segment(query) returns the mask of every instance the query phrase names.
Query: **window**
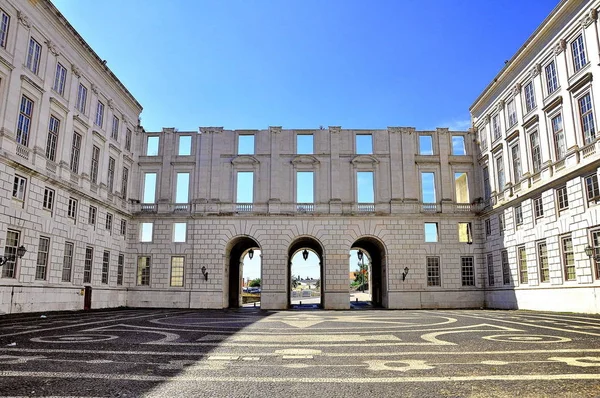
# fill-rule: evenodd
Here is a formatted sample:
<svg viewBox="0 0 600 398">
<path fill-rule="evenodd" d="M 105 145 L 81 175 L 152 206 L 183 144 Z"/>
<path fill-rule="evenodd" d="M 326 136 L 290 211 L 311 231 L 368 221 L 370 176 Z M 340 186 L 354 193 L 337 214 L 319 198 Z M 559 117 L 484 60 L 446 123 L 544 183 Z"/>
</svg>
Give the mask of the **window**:
<svg viewBox="0 0 600 398">
<path fill-rule="evenodd" d="M 452 155 L 466 155 L 465 141 L 465 137 L 462 135 L 455 135 L 453 136 L 452 137 Z"/>
<path fill-rule="evenodd" d="M 470 203 L 468 185 L 467 173 L 463 172 L 454 172 L 455 185 L 456 203 Z"/>
<path fill-rule="evenodd" d="M 593 253 L 593 254 L 592 258 L 595 269 L 595 276 L 597 280 L 600 279 L 600 264 L 594 259 L 600 256 L 600 229 L 597 229 L 591 232 L 592 237 Z"/>
<path fill-rule="evenodd" d="M 556 190 L 558 202 L 558 210 L 561 211 L 568 209 L 569 205 L 568 198 L 568 194 L 566 185 L 563 186 L 556 189 Z"/>
<path fill-rule="evenodd" d="M 137 275 L 137 285 L 141 285 L 148 286 L 150 285 L 150 257 L 143 256 L 138 258 Z"/>
<path fill-rule="evenodd" d="M 370 171 L 366 172 L 357 172 L 357 203 L 374 203 L 374 173 Z"/>
<path fill-rule="evenodd" d="M 108 284 L 109 270 L 110 252 L 108 251 L 104 251 L 103 254 L 102 276 L 102 284 Z"/>
<path fill-rule="evenodd" d="M 238 140 L 238 155 L 252 155 L 255 153 L 254 142 L 254 135 L 239 135 Z"/>
<path fill-rule="evenodd" d="M 488 286 L 494 286 L 495 282 L 494 274 L 493 255 L 494 254 L 491 253 L 487 254 L 487 261 L 488 281 Z"/>
<path fill-rule="evenodd" d="M 534 213 L 535 218 L 538 219 L 544 216 L 544 215 L 543 203 L 541 195 L 536 197 L 535 197 L 531 200 L 533 201 Z"/>
<path fill-rule="evenodd" d="M 500 154 L 496 159 L 497 173 L 498 191 L 502 192 L 505 188 L 505 183 L 504 164 L 502 154 Z"/>
<path fill-rule="evenodd" d="M 474 262 L 473 257 L 461 257 L 461 272 L 462 286 L 475 286 Z"/>
<path fill-rule="evenodd" d="M 580 115 L 581 126 L 583 134 L 584 141 L 586 145 L 592 143 L 595 139 L 595 130 L 594 117 L 590 93 L 587 93 L 578 100 Z"/>
<path fill-rule="evenodd" d="M 86 105 L 87 97 L 87 89 L 84 85 L 80 83 L 78 87 L 77 99 L 76 104 L 76 109 L 78 110 L 83 114 L 85 114 Z"/>
<path fill-rule="evenodd" d="M 4 256 L 6 256 L 7 260 L 2 267 L 2 278 L 14 278 L 16 277 L 15 273 L 16 269 L 17 249 L 19 245 L 20 232 L 13 230 L 8 229 L 4 251 Z"/>
<path fill-rule="evenodd" d="M 70 169 L 73 173 L 78 174 L 79 161 L 81 145 L 81 140 L 82 138 L 80 134 L 74 133 L 73 135 L 71 155 L 70 164 Z"/>
<path fill-rule="evenodd" d="M 519 269 L 520 283 L 524 284 L 528 283 L 528 275 L 527 262 L 526 251 L 525 246 L 521 246 L 517 248 L 517 253 L 518 265 Z"/>
<path fill-rule="evenodd" d="M 98 101 L 97 106 L 97 108 L 95 120 L 95 124 L 100 127 L 103 127 L 104 111 L 104 104 L 100 101 Z"/>
<path fill-rule="evenodd" d="M 144 190 L 142 202 L 143 203 L 147 204 L 151 203 L 155 203 L 156 184 L 156 180 L 157 176 L 156 173 L 144 173 Z"/>
<path fill-rule="evenodd" d="M 114 140 L 118 140 L 119 130 L 119 126 L 120 122 L 119 118 L 113 115 L 112 125 L 111 136 Z"/>
<path fill-rule="evenodd" d="M 129 151 L 131 150 L 131 144 L 132 132 L 129 128 L 127 129 L 126 130 L 125 145 L 125 149 Z"/>
<path fill-rule="evenodd" d="M 17 131 L 16 136 L 16 142 L 21 145 L 28 146 L 29 133 L 30 133 L 33 109 L 33 101 L 24 95 L 23 95 L 21 99 L 20 107 L 20 111 L 18 119 Z"/>
<path fill-rule="evenodd" d="M 191 154 L 191 148 L 192 138 L 193 137 L 185 135 L 187 136 L 179 136 L 178 155 L 181 156 L 190 156 Z"/>
<path fill-rule="evenodd" d="M 76 219 L 78 202 L 77 200 L 71 197 L 70 197 L 68 201 L 68 208 L 67 215 L 69 218 Z"/>
<path fill-rule="evenodd" d="M 6 48 L 7 40 L 8 36 L 8 32 L 10 21 L 10 19 L 9 15 L 2 10 L 0 8 L 0 47 Z"/>
<path fill-rule="evenodd" d="M 140 228 L 140 241 L 143 242 L 152 242 L 153 234 L 153 223 L 151 222 L 144 222 L 146 223 L 141 223 Z"/>
<path fill-rule="evenodd" d="M 36 266 L 36 273 L 35 280 L 46 280 L 46 274 L 48 262 L 49 252 L 49 244 L 50 240 L 46 237 L 40 237 L 39 241 L 37 257 Z"/>
<path fill-rule="evenodd" d="M 170 287 L 183 287 L 184 271 L 184 257 L 180 256 L 175 256 L 171 258 L 171 268 Z"/>
<path fill-rule="evenodd" d="M 491 197 L 491 188 L 489 174 L 489 169 L 486 165 L 482 170 L 483 178 L 484 199 L 487 203 Z"/>
<path fill-rule="evenodd" d="M 124 260 L 124 255 L 119 253 L 118 258 L 117 278 L 117 285 L 119 286 L 123 284 L 123 280 Z"/>
<path fill-rule="evenodd" d="M 59 63 L 57 63 L 57 64 L 53 89 L 55 91 L 62 96 L 64 94 L 66 77 L 67 71 L 65 67 Z"/>
<path fill-rule="evenodd" d="M 587 194 L 588 202 L 597 202 L 600 198 L 600 191 L 598 183 L 598 178 L 596 173 L 594 173 L 585 177 L 586 192 Z"/>
<path fill-rule="evenodd" d="M 190 174 L 186 172 L 187 173 L 176 173 L 176 192 L 175 203 L 189 203 L 189 180 Z"/>
<path fill-rule="evenodd" d="M 111 213 L 107 213 L 106 215 L 106 219 L 105 226 L 109 233 L 112 233 L 112 228 L 113 216 Z"/>
<path fill-rule="evenodd" d="M 519 226 L 523 224 L 522 206 L 520 205 L 519 205 L 514 208 L 515 220 L 516 227 L 517 226 Z"/>
<path fill-rule="evenodd" d="M 521 180 L 522 176 L 521 160 L 519 144 L 517 143 L 511 147 L 511 153 L 513 169 L 513 174 L 514 182 L 517 183 Z"/>
<path fill-rule="evenodd" d="M 52 116 L 50 118 L 47 138 L 46 153 L 46 158 L 51 161 L 56 161 L 56 155 L 57 143 L 59 131 L 60 121 L 56 117 Z"/>
<path fill-rule="evenodd" d="M 504 232 L 506 227 L 505 221 L 505 217 L 504 213 L 500 213 L 498 216 L 499 231 L 500 235 L 503 235 Z"/>
<path fill-rule="evenodd" d="M 21 176 L 17 175 L 15 175 L 13 185 L 12 197 L 20 201 L 24 201 L 25 199 L 26 187 L 27 183 L 27 179 Z"/>
<path fill-rule="evenodd" d="M 236 199 L 236 203 L 243 203 L 247 204 L 249 203 L 253 203 L 253 194 L 254 172 L 237 172 L 237 184 Z"/>
<path fill-rule="evenodd" d="M 372 135 L 370 134 L 358 134 L 355 136 L 356 154 L 372 154 L 373 150 Z"/>
<path fill-rule="evenodd" d="M 433 257 L 426 257 L 427 275 L 427 286 L 441 286 L 440 270 L 440 266 L 439 257 Z"/>
<path fill-rule="evenodd" d="M 573 248 L 572 239 L 570 236 L 561 237 L 562 259 L 562 263 L 565 275 L 565 280 L 571 281 L 576 279 L 576 274 Z"/>
<path fill-rule="evenodd" d="M 493 129 L 494 141 L 500 138 L 501 138 L 501 131 L 500 126 L 499 115 L 497 114 L 492 117 L 492 125 Z"/>
<path fill-rule="evenodd" d="M 309 172 L 301 171 L 296 172 L 296 203 L 306 204 L 310 204 L 314 203 L 314 172 L 310 171 Z"/>
<path fill-rule="evenodd" d="M 432 155 L 434 154 L 433 147 L 433 137 L 430 135 L 420 135 L 419 138 L 419 154 L 422 155 Z"/>
<path fill-rule="evenodd" d="M 583 38 L 583 35 L 579 35 L 571 44 L 571 48 L 572 52 L 573 60 L 574 71 L 577 72 L 587 64 L 585 49 Z"/>
<path fill-rule="evenodd" d="M 93 206 L 89 206 L 88 222 L 90 225 L 94 225 L 96 224 L 97 208 Z"/>
<path fill-rule="evenodd" d="M 535 131 L 530 134 L 530 143 L 532 162 L 533 173 L 539 173 L 541 166 L 541 153 L 539 137 L 539 132 Z"/>
<path fill-rule="evenodd" d="M 425 242 L 438 242 L 439 237 L 438 232 L 438 225 L 439 224 L 435 223 L 426 222 L 424 225 Z"/>
<path fill-rule="evenodd" d="M 533 81 L 530 81 L 525 87 L 525 101 L 526 111 L 529 112 L 536 108 L 535 92 L 534 91 Z"/>
<path fill-rule="evenodd" d="M 121 194 L 122 198 L 126 200 L 127 198 L 128 184 L 128 180 L 129 170 L 126 166 L 123 169 L 122 177 Z"/>
<path fill-rule="evenodd" d="M 46 187 L 44 191 L 43 204 L 43 209 L 50 210 L 48 211 L 52 212 L 53 208 L 55 194 L 55 190 Z"/>
<path fill-rule="evenodd" d="M 508 251 L 506 250 L 502 250 L 501 253 L 502 268 L 503 280 L 503 284 L 505 285 L 509 285 L 510 283 L 510 267 L 508 257 Z"/>
<path fill-rule="evenodd" d="M 41 55 L 41 45 L 34 39 L 30 37 L 28 49 L 28 53 L 26 59 L 26 67 L 31 70 L 34 74 L 38 74 Z"/>
<path fill-rule="evenodd" d="M 298 134 L 296 137 L 296 154 L 314 154 L 314 140 L 312 134 Z"/>
<path fill-rule="evenodd" d="M 91 163 L 90 178 L 92 183 L 97 184 L 100 154 L 100 150 L 98 146 L 93 146 L 92 153 Z"/>
<path fill-rule="evenodd" d="M 556 68 L 555 63 L 556 62 L 552 61 L 545 67 L 546 85 L 547 89 L 547 93 L 550 94 L 557 90 L 558 86 L 558 81 Z"/>
<path fill-rule="evenodd" d="M 86 251 L 84 265 L 84 272 L 83 283 L 91 283 L 92 270 L 93 262 L 93 248 L 91 247 L 86 247 Z M 63 275 L 64 277 L 64 272 Z"/>
<path fill-rule="evenodd" d="M 538 262 L 540 270 L 540 282 L 549 282 L 549 267 L 547 251 L 547 246 L 545 241 L 537 242 L 537 248 Z"/>
<path fill-rule="evenodd" d="M 480 148 L 482 152 L 486 150 L 487 150 L 487 133 L 485 127 L 486 126 L 482 126 L 480 131 L 479 134 Z"/>
<path fill-rule="evenodd" d="M 183 222 L 181 223 L 174 223 L 173 226 L 173 242 L 186 242 L 187 234 L 187 223 Z"/>
<path fill-rule="evenodd" d="M 159 136 L 151 136 L 147 138 L 147 147 L 146 156 L 158 156 L 159 150 Z"/>
<path fill-rule="evenodd" d="M 109 193 L 113 193 L 114 185 L 115 164 L 115 160 L 113 157 L 109 157 L 108 167 L 107 182 L 107 188 Z"/>
<path fill-rule="evenodd" d="M 507 103 L 508 128 L 513 126 L 517 123 L 517 119 L 516 108 L 514 99 L 509 100 Z"/>
<path fill-rule="evenodd" d="M 459 242 L 461 243 L 465 243 L 472 244 L 473 240 L 472 233 L 472 226 L 470 222 L 459 222 L 458 225 L 458 232 Z"/>
<path fill-rule="evenodd" d="M 422 203 L 436 203 L 435 178 L 435 174 L 431 172 L 421 172 L 422 198 Z"/>
<path fill-rule="evenodd" d="M 559 114 L 551 119 L 552 132 L 554 140 L 554 144 L 556 157 L 556 160 L 562 160 L 566 155 L 566 150 L 565 137 L 563 127 L 562 118 L 562 114 Z"/>
<path fill-rule="evenodd" d="M 484 221 L 485 225 L 485 230 L 486 236 L 491 236 L 492 232 L 491 225 L 491 218 L 490 220 L 489 218 Z"/>
<path fill-rule="evenodd" d="M 61 280 L 63 282 L 71 282 L 72 269 L 74 252 L 74 244 L 70 242 L 65 242 L 65 245 L 63 259 L 63 266 Z M 88 262 L 88 254 L 89 254 L 90 270 L 91 268 L 91 262 L 93 251 L 91 248 L 87 248 L 86 251 L 85 266 L 87 270 Z M 91 254 L 88 253 L 88 249 L 91 250 Z M 85 270 L 84 272 L 84 283 L 85 281 Z"/>
<path fill-rule="evenodd" d="M 120 235 L 124 236 L 126 235 L 127 227 L 127 223 L 126 219 L 121 219 L 120 226 Z"/>
</svg>

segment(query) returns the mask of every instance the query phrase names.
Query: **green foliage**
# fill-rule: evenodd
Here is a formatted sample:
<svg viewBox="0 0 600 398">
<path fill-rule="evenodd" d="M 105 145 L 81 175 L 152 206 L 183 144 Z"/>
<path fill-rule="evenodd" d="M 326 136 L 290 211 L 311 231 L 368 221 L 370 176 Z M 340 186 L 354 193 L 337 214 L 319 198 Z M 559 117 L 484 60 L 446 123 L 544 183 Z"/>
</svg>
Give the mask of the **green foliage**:
<svg viewBox="0 0 600 398">
<path fill-rule="evenodd" d="M 259 278 L 257 278 L 250 281 L 248 286 L 251 287 L 261 287 L 261 279 Z"/>
</svg>

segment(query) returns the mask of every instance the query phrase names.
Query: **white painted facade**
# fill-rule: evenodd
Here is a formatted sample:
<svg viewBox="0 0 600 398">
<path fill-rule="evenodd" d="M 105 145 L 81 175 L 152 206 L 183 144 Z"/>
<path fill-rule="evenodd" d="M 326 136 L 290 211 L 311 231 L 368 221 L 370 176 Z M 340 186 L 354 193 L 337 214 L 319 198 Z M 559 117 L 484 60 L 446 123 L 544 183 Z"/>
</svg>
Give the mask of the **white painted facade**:
<svg viewBox="0 0 600 398">
<path fill-rule="evenodd" d="M 518 308 L 600 313 L 598 267 L 585 253 L 585 246 L 596 246 L 594 231 L 600 224 L 595 196 L 588 201 L 588 178 L 597 174 L 600 151 L 596 139 L 596 90 L 593 76 L 600 62 L 596 11 L 600 3 L 563 1 L 471 107 L 474 131 L 419 131 L 404 126 L 378 130 L 349 130 L 336 126 L 311 130 L 291 130 L 273 127 L 263 130 L 227 130 L 210 126 L 188 133 L 169 128 L 147 134 L 138 123 L 141 106 L 48 0 L 22 3 L 0 0 L 0 8 L 9 19 L 7 34 L 0 46 L 0 181 L 0 245 L 8 255 L 21 245 L 28 249 L 24 257 L 5 263 L 0 280 L 0 313 L 84 308 L 86 296 L 92 308 L 123 306 L 142 307 L 221 308 L 239 306 L 240 258 L 251 249 L 261 249 L 262 309 L 284 309 L 290 305 L 290 257 L 305 248 L 315 252 L 321 260 L 322 306 L 331 309 L 349 309 L 349 251 L 360 247 L 371 258 L 374 303 L 389 308 Z M 298 201 L 298 172 L 312 172 L 314 196 L 311 202 Z M 252 201 L 238 204 L 238 175 L 252 172 Z M 373 200 L 363 201 L 358 196 L 358 173 L 373 173 Z M 555 146 L 551 120 L 562 115 L 564 146 Z M 573 45 L 580 35 L 586 61 L 575 65 Z M 177 176 L 189 178 L 187 198 L 178 198 Z M 554 61 L 557 84 L 548 93 L 547 68 Z M 312 137 L 312 149 L 300 151 L 299 136 Z M 426 177 L 432 177 L 435 195 L 433 201 L 425 188 Z M 39 46 L 39 57 L 32 59 L 30 51 L 32 37 Z M 55 155 L 48 153 L 52 134 L 57 136 Z M 184 227 L 186 232 L 178 243 L 174 229 Z M 531 144 L 532 132 L 538 133 L 534 157 Z M 189 155 L 180 151 L 188 138 L 191 143 Z M 583 130 L 581 103 L 585 109 L 587 137 Z M 80 84 L 87 90 L 86 102 L 82 107 Z M 240 147 L 240 139 L 253 142 L 252 149 Z M 521 204 L 522 220 L 515 221 L 515 209 Z M 23 137 L 24 119 L 30 123 L 26 141 Z M 421 143 L 431 140 L 431 153 L 423 150 Z M 518 268 L 518 253 L 525 253 L 522 270 Z M 500 188 L 499 168 L 504 168 L 504 187 Z M 426 228 L 437 230 L 437 239 L 425 233 Z M 557 187 L 564 194 L 559 212 Z M 157 182 L 151 193 L 148 188 L 154 174 Z M 48 190 L 54 191 L 52 205 L 48 205 Z M 504 216 L 504 229 L 500 231 L 499 214 Z M 113 132 L 113 118 L 120 120 Z M 80 157 L 73 161 L 77 145 Z"/>
</svg>

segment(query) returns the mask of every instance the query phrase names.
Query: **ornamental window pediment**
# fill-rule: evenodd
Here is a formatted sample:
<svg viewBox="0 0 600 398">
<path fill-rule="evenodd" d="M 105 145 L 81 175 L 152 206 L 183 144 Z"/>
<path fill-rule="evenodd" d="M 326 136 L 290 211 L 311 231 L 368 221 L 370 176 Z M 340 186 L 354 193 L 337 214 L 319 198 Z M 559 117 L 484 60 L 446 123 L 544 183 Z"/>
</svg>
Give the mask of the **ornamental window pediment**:
<svg viewBox="0 0 600 398">
<path fill-rule="evenodd" d="M 358 155 L 351 160 L 351 163 L 356 166 L 365 166 L 369 165 L 374 166 L 380 163 L 379 162 L 375 157 L 374 157 L 370 155 Z"/>
<path fill-rule="evenodd" d="M 237 155 L 231 162 L 232 164 L 236 166 L 252 165 L 256 165 L 260 162 L 253 156 L 249 155 Z"/>
<path fill-rule="evenodd" d="M 315 166 L 319 164 L 320 164 L 319 160 L 315 157 L 311 155 L 299 155 L 294 157 L 291 161 L 292 164 L 297 165 L 311 165 Z"/>
</svg>

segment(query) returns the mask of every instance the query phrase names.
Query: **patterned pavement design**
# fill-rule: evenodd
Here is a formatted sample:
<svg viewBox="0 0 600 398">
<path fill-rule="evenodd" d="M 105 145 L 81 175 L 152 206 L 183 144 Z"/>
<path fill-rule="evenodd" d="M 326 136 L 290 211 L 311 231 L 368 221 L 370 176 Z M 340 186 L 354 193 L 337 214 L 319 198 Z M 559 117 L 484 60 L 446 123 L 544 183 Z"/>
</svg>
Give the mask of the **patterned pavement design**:
<svg viewBox="0 0 600 398">
<path fill-rule="evenodd" d="M 126 309 L 70 313 L 29 314 L 0 317 L 0 396 L 136 396 L 287 397 L 291 395 L 307 397 L 333 397 L 362 395 L 431 397 L 440 396 L 600 396 L 600 316 L 596 315 L 484 310 L 360 311 L 290 311 L 272 312 L 248 309 L 230 311 Z"/>
</svg>

